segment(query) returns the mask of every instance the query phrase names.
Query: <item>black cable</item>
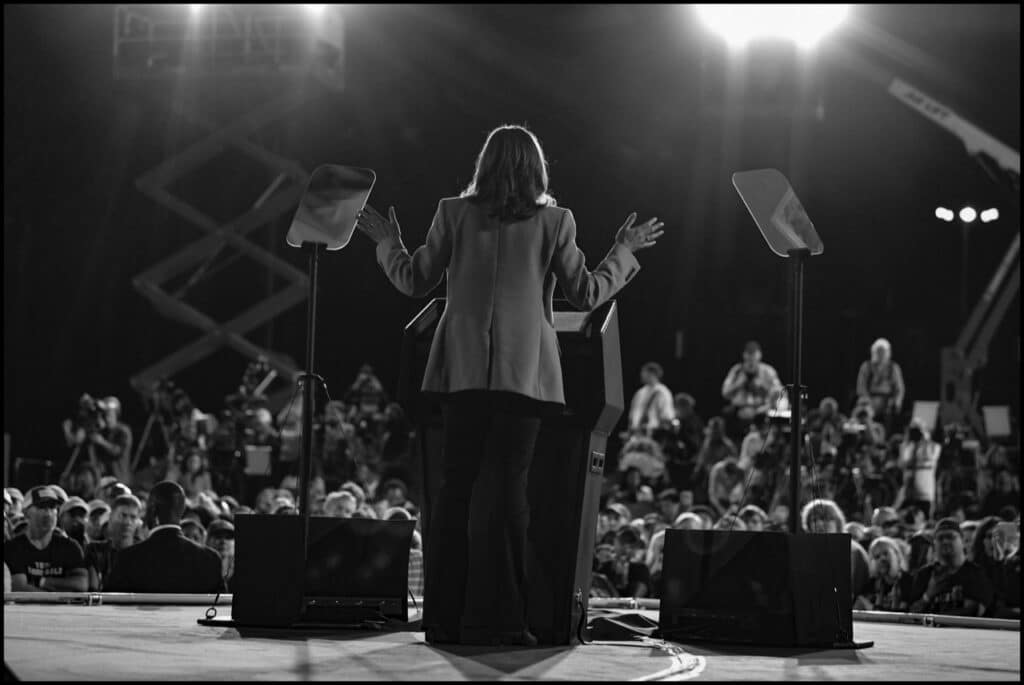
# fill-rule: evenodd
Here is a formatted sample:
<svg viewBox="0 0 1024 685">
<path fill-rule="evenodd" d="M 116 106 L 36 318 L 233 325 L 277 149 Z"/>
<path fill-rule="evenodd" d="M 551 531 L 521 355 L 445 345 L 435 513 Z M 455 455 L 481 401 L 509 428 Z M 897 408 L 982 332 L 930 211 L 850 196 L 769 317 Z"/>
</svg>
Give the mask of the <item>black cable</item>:
<svg viewBox="0 0 1024 685">
<path fill-rule="evenodd" d="M 212 605 L 205 611 L 206 620 L 210 620 L 214 619 L 217 615 L 217 611 L 216 606 L 220 596 L 220 591 L 218 590 Z"/>
</svg>

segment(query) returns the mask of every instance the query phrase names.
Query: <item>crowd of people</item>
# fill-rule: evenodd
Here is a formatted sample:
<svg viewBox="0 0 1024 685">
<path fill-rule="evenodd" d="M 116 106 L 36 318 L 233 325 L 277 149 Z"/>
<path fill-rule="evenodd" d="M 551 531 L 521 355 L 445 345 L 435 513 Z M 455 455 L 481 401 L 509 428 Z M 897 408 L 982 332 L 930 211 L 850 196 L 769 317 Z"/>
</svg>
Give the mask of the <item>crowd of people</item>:
<svg viewBox="0 0 1024 685">
<path fill-rule="evenodd" d="M 166 385 L 151 405 L 164 436 L 133 465 L 133 431 L 121 421 L 117 398 L 81 399 L 78 415 L 62 426 L 72 457 L 58 483 L 5 491 L 5 584 L 16 590 L 174 592 L 229 592 L 234 571 L 234 520 L 250 513 L 296 515 L 303 403 L 298 395 L 274 416 L 260 389 L 266 366 L 252 366 L 219 417 L 197 411 L 182 392 Z M 1019 617 L 1019 468 L 1015 450 L 995 443 L 985 447 L 961 427 L 945 427 L 935 436 L 919 419 L 905 420 L 906 387 L 887 340 L 878 340 L 857 375 L 857 395 L 847 416 L 836 399 L 827 396 L 806 412 L 806 437 L 800 470 L 801 529 L 808 532 L 845 532 L 851 535 L 851 584 L 855 608 L 1004 617 Z M 785 531 L 789 515 L 789 393 L 754 341 L 723 379 L 721 408 L 704 420 L 693 396 L 668 390 L 656 362 L 645 365 L 628 413 L 617 465 L 606 479 L 598 521 L 592 596 L 660 597 L 665 530 Z M 390 401 L 372 369 L 364 366 L 341 400 L 328 402 L 314 421 L 314 473 L 309 494 L 312 514 L 342 518 L 419 519 L 407 485 L 414 433 L 400 406 Z M 410 592 L 422 595 L 422 542 L 417 529 L 410 552 Z"/>
<path fill-rule="evenodd" d="M 963 426 L 944 426 L 934 436 L 920 417 L 904 418 L 906 387 L 888 341 L 879 339 L 858 371 L 850 415 L 844 414 L 836 398 L 825 397 L 813 408 L 803 405 L 806 431 L 799 469 L 802 531 L 844 533 L 851 534 L 851 584 L 855 608 L 1019 618 L 1019 467 L 1017 449 L 995 443 L 985 446 Z M 665 530 L 786 531 L 790 513 L 790 395 L 754 341 L 744 347 L 742 361 L 729 369 L 721 387 L 724 406 L 705 421 L 697 412 L 695 398 L 685 393 L 674 394 L 661 382 L 662 370 L 656 362 L 641 369 L 641 387 L 633 396 L 615 477 L 608 480 L 603 494 L 594 561 L 594 593 L 603 596 L 659 597 Z"/>
</svg>

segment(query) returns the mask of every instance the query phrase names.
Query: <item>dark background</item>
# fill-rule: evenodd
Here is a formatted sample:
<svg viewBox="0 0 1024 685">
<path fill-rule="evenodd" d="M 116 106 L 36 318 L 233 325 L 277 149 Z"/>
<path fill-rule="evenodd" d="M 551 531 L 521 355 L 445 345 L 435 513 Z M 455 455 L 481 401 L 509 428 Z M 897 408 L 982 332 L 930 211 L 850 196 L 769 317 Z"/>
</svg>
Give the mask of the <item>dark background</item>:
<svg viewBox="0 0 1024 685">
<path fill-rule="evenodd" d="M 800 61 L 785 46 L 758 46 L 745 57 L 730 57 L 720 39 L 707 33 L 687 6 L 345 6 L 347 88 L 324 96 L 252 137 L 310 169 L 326 161 L 372 167 L 379 177 L 371 202 L 382 210 L 394 203 L 409 247 L 420 245 L 439 198 L 458 194 L 470 179 L 476 155 L 489 129 L 503 123 L 525 123 L 539 136 L 549 160 L 552 193 L 577 216 L 580 246 L 595 267 L 628 212 L 664 219 L 667 233 L 656 249 L 641 252 L 642 274 L 618 296 L 628 403 L 644 361 L 662 362 L 670 389 L 693 393 L 705 418 L 721 409 L 720 382 L 748 339 L 760 340 L 766 356 L 788 383 L 787 261 L 773 257 L 729 182 L 732 171 L 775 166 L 789 177 L 827 247 L 807 268 L 804 372 L 813 403 L 830 394 L 850 408 L 858 366 L 876 337 L 888 337 L 909 385 L 908 403 L 939 397 L 939 351 L 959 333 L 960 224 L 937 221 L 934 207 L 998 207 L 1001 219 L 971 228 L 969 305 L 973 307 L 1019 226 L 1019 199 L 971 162 L 959 140 L 887 94 L 888 75 L 899 75 L 1016 150 L 1020 145 L 1020 5 L 853 6 L 850 22 Z M 197 331 L 163 317 L 132 287 L 131 278 L 205 233 L 147 199 L 134 185 L 137 177 L 203 135 L 169 112 L 175 89 L 202 88 L 187 82 L 119 83 L 112 78 L 112 6 L 4 6 L 4 423 L 17 457 L 65 458 L 59 427 L 82 392 L 119 395 L 138 437 L 147 414 L 128 377 L 198 337 Z M 424 304 L 397 294 L 376 265 L 371 242 L 358 235 L 346 250 L 326 256 L 322 270 L 317 367 L 336 396 L 351 382 L 360 363 L 371 362 L 389 391 L 396 387 L 402 325 Z M 180 193 L 224 220 L 248 206 L 266 187 L 266 171 L 228 153 Z M 283 285 L 243 258 L 191 289 L 187 301 L 221 321 Z M 981 383 L 981 404 L 1019 403 L 1019 300 L 994 338 Z M 226 348 L 175 378 L 205 411 L 217 410 L 237 385 L 248 361 Z M 248 335 L 253 342 L 304 361 L 304 304 Z M 258 103 L 263 86 L 223 84 L 215 88 L 219 101 L 243 110 Z M 254 237 L 304 271 L 303 255 L 284 245 L 287 218 Z M 682 358 L 676 358 L 676 331 L 682 331 Z"/>
</svg>

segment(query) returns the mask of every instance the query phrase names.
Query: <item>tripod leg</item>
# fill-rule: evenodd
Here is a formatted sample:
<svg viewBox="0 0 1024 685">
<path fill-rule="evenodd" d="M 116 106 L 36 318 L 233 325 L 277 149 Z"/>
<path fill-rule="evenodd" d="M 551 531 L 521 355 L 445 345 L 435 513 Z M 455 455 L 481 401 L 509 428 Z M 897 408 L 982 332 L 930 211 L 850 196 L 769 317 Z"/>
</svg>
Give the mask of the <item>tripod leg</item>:
<svg viewBox="0 0 1024 685">
<path fill-rule="evenodd" d="M 73 468 L 81 451 L 82 445 L 76 445 L 68 462 L 57 483 L 65 483 Z"/>
<path fill-rule="evenodd" d="M 135 473 L 137 469 L 143 451 L 147 443 L 153 423 L 155 419 L 155 414 L 150 414 L 146 424 L 137 450 L 132 462 L 130 469 L 131 473 Z"/>
</svg>

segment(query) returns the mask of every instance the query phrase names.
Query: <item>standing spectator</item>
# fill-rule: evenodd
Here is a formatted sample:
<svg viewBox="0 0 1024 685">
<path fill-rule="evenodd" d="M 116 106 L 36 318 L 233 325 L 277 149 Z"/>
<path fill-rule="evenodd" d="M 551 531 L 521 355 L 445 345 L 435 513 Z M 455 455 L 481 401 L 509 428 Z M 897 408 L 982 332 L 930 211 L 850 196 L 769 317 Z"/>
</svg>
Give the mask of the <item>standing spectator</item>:
<svg viewBox="0 0 1024 685">
<path fill-rule="evenodd" d="M 59 494 L 50 486 L 38 486 L 29 490 L 24 499 L 24 508 L 27 521 L 27 533 L 4 544 L 4 560 L 10 569 L 12 591 L 27 591 L 84 592 L 88 590 L 88 576 L 81 547 L 72 539 L 56 532 L 58 509 L 60 502 Z"/>
<path fill-rule="evenodd" d="M 913 578 L 907 571 L 907 563 L 900 546 L 895 539 L 883 536 L 875 539 L 871 544 L 868 551 L 870 559 L 870 581 L 862 588 L 855 590 L 856 598 L 853 608 L 858 610 L 877 611 L 906 611 L 909 604 L 908 598 L 912 589 Z"/>
<path fill-rule="evenodd" d="M 629 432 L 650 437 L 654 431 L 669 427 L 675 416 L 675 411 L 672 394 L 662 382 L 663 368 L 655 362 L 648 362 L 641 368 L 641 378 L 643 385 L 637 390 L 632 398 L 629 415 Z"/>
<path fill-rule="evenodd" d="M 70 538 L 75 540 L 83 549 L 86 543 L 86 525 L 88 513 L 88 504 L 78 496 L 70 498 L 61 505 L 59 516 L 59 528 Z"/>
<path fill-rule="evenodd" d="M 936 497 L 936 472 L 941 451 L 941 445 L 933 440 L 920 418 L 914 418 L 900 447 L 899 465 L 904 471 L 903 489 L 894 506 L 899 507 L 915 506 L 922 510 L 927 518 L 933 514 Z"/>
<path fill-rule="evenodd" d="M 89 591 L 104 591 L 104 583 L 114 566 L 119 551 L 135 543 L 136 534 L 140 528 L 142 505 L 138 498 L 132 495 L 124 495 L 115 500 L 107 526 L 106 539 L 87 542 L 85 549 L 85 564 L 89 573 Z"/>
<path fill-rule="evenodd" d="M 709 482 L 710 471 L 718 463 L 728 458 L 739 456 L 736 446 L 725 434 L 725 421 L 720 417 L 714 417 L 708 422 L 705 438 L 698 455 L 691 481 L 696 503 L 704 504 L 708 502 Z"/>
<path fill-rule="evenodd" d="M 704 437 L 704 423 L 695 410 L 696 400 L 690 395 L 686 393 L 677 393 L 674 399 L 674 404 L 676 419 L 674 423 L 677 435 L 683 443 L 691 459 L 696 456 Z"/>
<path fill-rule="evenodd" d="M 906 390 L 900 366 L 892 358 L 891 346 L 888 340 L 880 338 L 871 345 L 871 357 L 860 365 L 857 380 L 857 390 L 858 398 L 865 398 L 870 401 L 875 415 L 885 426 L 889 433 L 895 428 L 895 420 L 901 412 Z"/>
<path fill-rule="evenodd" d="M 961 531 L 958 523 L 951 519 L 943 519 L 937 524 L 934 536 L 935 562 L 925 566 L 915 575 L 910 598 L 911 602 L 909 610 L 916 613 L 933 613 L 949 615 L 982 616 L 994 603 L 994 591 L 991 583 L 980 568 L 966 558 Z"/>
<path fill-rule="evenodd" d="M 727 428 L 729 435 L 738 439 L 743 436 L 754 417 L 760 411 L 769 412 L 784 392 L 780 379 L 775 369 L 767 363 L 762 362 L 762 353 L 760 345 L 755 341 L 750 341 L 745 345 L 742 362 L 732 366 L 726 376 L 722 386 L 722 396 L 728 403 L 724 411 L 728 423 Z"/>
<path fill-rule="evenodd" d="M 185 538 L 182 532 L 180 522 L 185 509 L 185 494 L 180 485 L 171 481 L 163 481 L 155 486 L 151 492 L 145 518 L 150 529 L 149 537 L 142 543 L 122 550 L 106 584 L 108 591 L 129 592 L 212 593 L 226 591 L 221 571 L 222 563 L 218 554 Z"/>
<path fill-rule="evenodd" d="M 200 493 L 212 491 L 212 476 L 210 472 L 204 455 L 197 451 L 192 451 L 187 456 L 184 467 L 178 481 L 183 488 L 188 499 L 195 499 Z"/>
<path fill-rule="evenodd" d="M 372 417 L 376 415 L 386 398 L 383 385 L 374 373 L 372 366 L 365 364 L 360 367 L 356 378 L 346 394 L 345 401 L 356 405 L 361 418 Z"/>
</svg>

